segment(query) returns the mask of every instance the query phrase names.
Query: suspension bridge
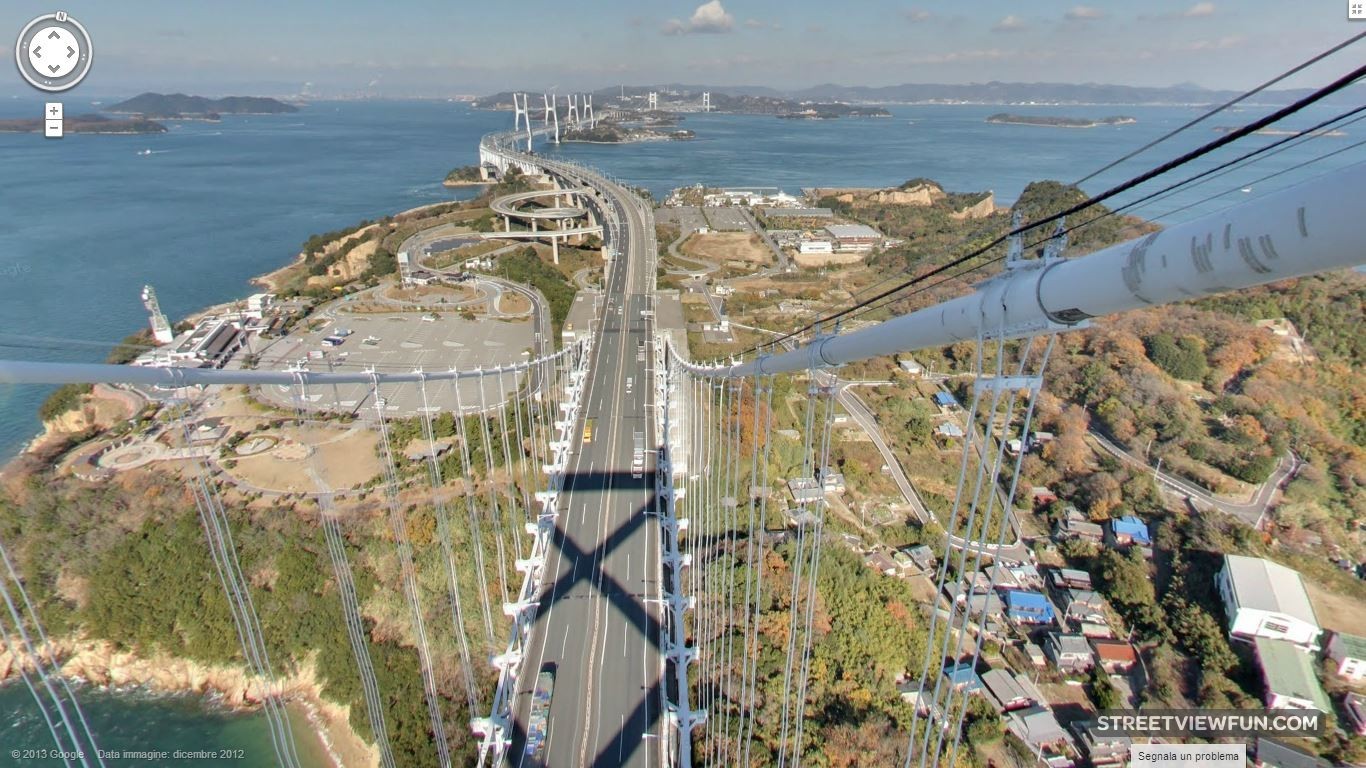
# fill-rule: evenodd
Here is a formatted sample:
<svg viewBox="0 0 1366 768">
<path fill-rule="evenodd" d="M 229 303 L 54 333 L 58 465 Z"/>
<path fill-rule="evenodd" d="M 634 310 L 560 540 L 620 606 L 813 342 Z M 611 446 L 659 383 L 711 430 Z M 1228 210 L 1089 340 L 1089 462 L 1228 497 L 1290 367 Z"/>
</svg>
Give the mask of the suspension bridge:
<svg viewBox="0 0 1366 768">
<path fill-rule="evenodd" d="M 696 361 L 655 323 L 657 245 L 651 204 L 624 184 L 583 165 L 533 152 L 531 120 L 521 97 L 514 131 L 486 136 L 478 148 L 482 165 L 550 177 L 600 224 L 609 255 L 602 306 L 589 333 L 559 350 L 526 361 L 472 370 L 223 370 L 0 361 L 0 384 L 116 383 L 158 387 L 173 393 L 174 421 L 185 433 L 206 391 L 229 385 L 289 387 L 299 425 L 320 419 L 311 390 L 334 384 L 365 384 L 371 405 L 358 414 L 379 438 L 384 471 L 380 486 L 423 686 L 434 764 L 452 766 L 451 735 L 466 722 L 477 738 L 480 765 L 749 765 L 762 747 L 777 766 L 800 765 L 813 744 L 807 726 L 819 570 L 827 543 L 825 495 L 817 491 L 780 510 L 769 488 L 792 480 L 820 490 L 827 484 L 841 364 L 968 341 L 975 348 L 966 429 L 945 536 L 956 537 L 935 573 L 936 587 L 969 582 L 1017 535 L 1011 520 L 1023 451 L 1012 457 L 993 436 L 1011 428 L 1028 435 L 1056 336 L 1106 316 L 1366 263 L 1360 232 L 1366 167 L 1358 164 L 1208 216 L 1078 258 L 1067 257 L 1065 217 L 1014 226 L 1002 269 L 959 298 L 846 333 L 840 322 L 931 276 L 924 274 L 733 360 Z M 201 460 L 190 483 L 207 544 L 233 618 L 246 667 L 258 681 L 278 764 L 300 764 L 279 686 L 279 660 L 271 658 L 238 556 L 219 477 Z M 59 749 L 86 755 L 67 764 L 102 765 L 92 733 L 8 556 L 2 550 L 0 629 Z M 944 684 L 943 667 L 982 654 L 966 611 L 928 611 L 926 652 L 915 670 L 929 715 L 912 724 L 904 752 L 907 767 L 955 763 L 966 694 Z M 383 766 L 394 766 L 384 711 L 334 493 L 315 468 L 310 473 L 369 723 Z M 421 397 L 420 435 L 430 448 L 421 481 L 400 477 L 385 400 L 401 387 Z M 778 385 L 797 391 L 800 453 L 794 477 L 771 476 Z M 446 477 L 437 457 L 431 390 L 452 389 L 462 477 Z M 434 508 L 441 583 L 421 579 L 409 531 L 411 509 L 419 499 Z M 454 638 L 461 701 L 447 701 L 432 638 L 439 631 Z M 1041 256 L 1030 257 L 1024 234 L 1049 223 Z M 759 565 L 781 549 L 788 563 L 777 582 Z M 533 696 L 546 672 L 553 674 L 554 696 L 544 703 Z M 786 612 L 774 633 L 760 626 L 775 604 Z M 477 385 L 477 402 L 463 402 L 458 382 Z M 488 664 L 497 672 L 492 692 L 478 687 Z"/>
</svg>

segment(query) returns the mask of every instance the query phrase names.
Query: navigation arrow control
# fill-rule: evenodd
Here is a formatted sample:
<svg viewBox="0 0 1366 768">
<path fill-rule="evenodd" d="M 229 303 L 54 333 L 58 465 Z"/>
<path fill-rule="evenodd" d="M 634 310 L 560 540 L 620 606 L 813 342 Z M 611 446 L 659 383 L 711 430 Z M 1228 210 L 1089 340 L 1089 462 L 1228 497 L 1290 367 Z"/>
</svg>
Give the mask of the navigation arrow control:
<svg viewBox="0 0 1366 768">
<path fill-rule="evenodd" d="M 41 91 L 60 92 L 76 86 L 88 73 L 92 62 L 93 50 L 89 34 L 80 22 L 63 12 L 34 17 L 21 31 L 16 44 L 16 58 L 21 74 L 28 83 Z"/>
</svg>

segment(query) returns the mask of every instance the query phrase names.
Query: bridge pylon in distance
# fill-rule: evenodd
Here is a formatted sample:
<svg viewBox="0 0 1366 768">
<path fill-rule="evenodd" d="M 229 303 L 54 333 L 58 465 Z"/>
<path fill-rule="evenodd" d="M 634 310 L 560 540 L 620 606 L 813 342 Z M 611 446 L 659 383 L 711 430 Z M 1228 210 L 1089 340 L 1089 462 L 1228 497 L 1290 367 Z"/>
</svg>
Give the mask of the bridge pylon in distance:
<svg viewBox="0 0 1366 768">
<path fill-rule="evenodd" d="M 531 152 L 532 146 L 532 129 L 530 120 L 529 105 L 529 93 L 517 93 L 513 92 L 514 110 L 514 132 L 518 130 L 524 122 L 527 133 L 527 153 Z"/>
<path fill-rule="evenodd" d="M 578 94 L 571 93 L 566 96 L 567 102 L 567 108 L 566 121 L 567 125 L 577 127 L 581 120 Z"/>
<path fill-rule="evenodd" d="M 553 140 L 556 144 L 560 143 L 560 137 L 558 115 L 557 107 L 556 103 L 557 97 L 549 95 L 543 94 L 544 116 L 544 126 L 548 128 L 553 124 L 554 128 L 553 136 Z"/>
<path fill-rule="evenodd" d="M 702 108 L 704 112 L 711 112 L 711 96 L 710 92 L 702 92 Z"/>
<path fill-rule="evenodd" d="M 658 109 L 658 92 L 648 92 L 648 110 L 653 111 Z"/>
<path fill-rule="evenodd" d="M 583 101 L 583 117 L 591 128 L 595 123 L 595 117 L 593 108 L 592 93 L 586 93 L 582 95 Z"/>
</svg>

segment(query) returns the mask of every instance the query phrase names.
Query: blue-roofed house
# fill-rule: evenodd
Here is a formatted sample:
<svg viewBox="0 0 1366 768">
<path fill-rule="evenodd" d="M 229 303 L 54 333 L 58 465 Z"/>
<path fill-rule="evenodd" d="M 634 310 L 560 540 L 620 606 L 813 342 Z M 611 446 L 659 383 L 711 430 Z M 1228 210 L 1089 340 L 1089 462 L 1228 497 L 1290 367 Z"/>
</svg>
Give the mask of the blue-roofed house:
<svg viewBox="0 0 1366 768">
<path fill-rule="evenodd" d="M 933 398 L 936 405 L 944 409 L 949 409 L 959 406 L 956 400 L 949 392 L 939 391 L 934 394 Z"/>
<path fill-rule="evenodd" d="M 943 672 L 946 682 L 950 685 L 952 690 L 973 693 L 980 691 L 982 687 L 982 682 L 971 662 L 963 662 L 950 666 L 946 666 Z"/>
<path fill-rule="evenodd" d="M 1147 524 L 1134 515 L 1125 515 L 1117 519 L 1110 520 L 1107 532 L 1109 541 L 1112 545 L 1128 547 L 1135 544 L 1144 547 L 1151 546 L 1152 540 Z"/>
<path fill-rule="evenodd" d="M 1011 590 L 1005 592 L 1006 614 L 1009 619 L 1018 623 L 1039 624 L 1044 624 L 1052 622 L 1054 618 L 1054 608 L 1042 593 L 1026 590 Z"/>
</svg>

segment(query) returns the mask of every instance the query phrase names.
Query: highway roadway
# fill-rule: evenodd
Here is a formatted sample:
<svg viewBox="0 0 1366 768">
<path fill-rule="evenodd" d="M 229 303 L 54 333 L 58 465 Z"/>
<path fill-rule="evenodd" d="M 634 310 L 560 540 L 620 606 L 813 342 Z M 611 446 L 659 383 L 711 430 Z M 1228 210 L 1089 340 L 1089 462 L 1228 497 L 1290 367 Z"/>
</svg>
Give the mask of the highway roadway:
<svg viewBox="0 0 1366 768">
<path fill-rule="evenodd" d="M 648 250 L 651 213 L 620 187 L 576 169 L 547 166 L 595 186 L 615 208 L 618 225 L 608 236 L 622 256 L 610 266 L 597 343 L 593 350 L 582 413 L 592 432 L 586 439 L 584 422 L 577 426 L 553 541 L 547 557 L 542 590 L 513 704 L 514 728 L 505 764 L 515 766 L 661 766 L 663 744 L 662 658 L 660 652 L 660 539 L 657 518 L 645 513 L 654 509 L 654 432 L 651 411 L 651 318 L 640 313 L 652 307 L 650 294 L 655 258 Z M 532 692 L 538 672 L 553 668 L 556 679 L 543 751 L 527 755 L 527 728 Z M 637 433 L 641 433 L 645 450 L 639 478 L 632 475 Z"/>
</svg>

